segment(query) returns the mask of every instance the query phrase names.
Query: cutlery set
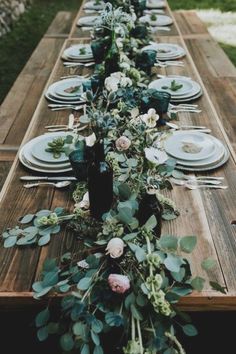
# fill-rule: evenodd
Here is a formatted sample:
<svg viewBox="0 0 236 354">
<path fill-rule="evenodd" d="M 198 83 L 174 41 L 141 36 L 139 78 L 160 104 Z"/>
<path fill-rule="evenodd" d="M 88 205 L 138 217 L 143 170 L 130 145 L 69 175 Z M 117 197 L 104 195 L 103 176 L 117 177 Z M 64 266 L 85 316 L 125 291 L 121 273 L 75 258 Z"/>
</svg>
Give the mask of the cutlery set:
<svg viewBox="0 0 236 354">
<path fill-rule="evenodd" d="M 225 178 L 221 177 L 208 177 L 204 176 L 195 178 L 193 177 L 188 178 L 187 176 L 185 177 L 189 179 L 182 180 L 180 179 L 171 178 L 171 182 L 175 184 L 176 185 L 183 186 L 191 190 L 208 188 L 219 189 L 224 189 L 224 190 L 228 188 L 228 186 L 222 185 L 222 180 Z"/>
</svg>

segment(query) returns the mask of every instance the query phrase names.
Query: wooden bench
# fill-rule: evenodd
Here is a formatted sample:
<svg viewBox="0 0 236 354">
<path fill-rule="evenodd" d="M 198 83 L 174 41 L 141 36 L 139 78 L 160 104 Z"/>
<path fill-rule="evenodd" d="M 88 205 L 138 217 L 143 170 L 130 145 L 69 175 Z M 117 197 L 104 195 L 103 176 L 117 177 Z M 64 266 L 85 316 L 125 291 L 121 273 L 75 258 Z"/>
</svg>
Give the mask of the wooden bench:
<svg viewBox="0 0 236 354">
<path fill-rule="evenodd" d="M 10 90 L 0 108 L 0 191 L 10 169 L 16 153 L 23 138 L 36 108 L 39 100 L 62 46 L 70 31 L 75 15 L 70 12 L 59 12 L 48 29 L 44 36 L 41 40 Z"/>
<path fill-rule="evenodd" d="M 220 122 L 231 145 L 236 154 L 236 144 L 235 140 L 236 128 L 236 104 L 236 68 L 220 46 L 210 35 L 206 27 L 194 11 L 176 11 L 174 14 L 175 19 L 183 38 L 186 46 L 192 57 L 195 65 L 207 90 L 210 94 L 211 100 L 217 112 Z"/>
</svg>

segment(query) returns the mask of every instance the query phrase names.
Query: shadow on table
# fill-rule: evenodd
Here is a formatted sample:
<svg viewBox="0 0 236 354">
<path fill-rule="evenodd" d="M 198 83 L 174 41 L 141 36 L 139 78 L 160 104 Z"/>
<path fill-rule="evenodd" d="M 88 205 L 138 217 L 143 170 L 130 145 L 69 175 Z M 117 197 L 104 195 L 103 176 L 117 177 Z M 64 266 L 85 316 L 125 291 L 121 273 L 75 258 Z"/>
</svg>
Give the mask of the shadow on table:
<svg viewBox="0 0 236 354">
<path fill-rule="evenodd" d="M 34 321 L 35 313 L 32 311 L 18 311 L 16 312 L 0 312 L 0 336 L 1 352 L 4 347 L 4 354 L 15 354 L 16 352 L 40 354 L 62 354 L 57 343 L 57 338 L 52 336 L 45 342 L 39 343 L 36 337 L 34 325 Z M 206 351 L 213 354 L 231 353 L 235 345 L 235 326 L 233 324 L 236 317 L 236 312 L 218 313 L 211 312 L 207 313 L 192 313 L 191 316 L 199 331 L 199 335 L 196 337 L 188 338 L 184 337 L 180 339 L 184 345 L 187 354 L 196 354 L 205 353 L 206 348 L 210 348 Z"/>
</svg>

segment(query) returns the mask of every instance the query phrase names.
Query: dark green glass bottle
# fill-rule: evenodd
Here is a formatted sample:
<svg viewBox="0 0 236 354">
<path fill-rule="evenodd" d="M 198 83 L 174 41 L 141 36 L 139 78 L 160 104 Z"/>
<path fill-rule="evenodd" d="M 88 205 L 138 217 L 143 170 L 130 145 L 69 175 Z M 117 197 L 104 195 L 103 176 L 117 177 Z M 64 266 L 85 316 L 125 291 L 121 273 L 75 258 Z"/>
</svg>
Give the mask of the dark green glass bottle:
<svg viewBox="0 0 236 354">
<path fill-rule="evenodd" d="M 90 208 L 91 216 L 99 220 L 101 220 L 103 214 L 109 211 L 111 207 L 113 200 L 113 171 L 111 167 L 105 160 L 104 145 L 102 140 L 94 144 L 94 159 L 90 164 L 88 170 L 88 188 L 90 204 Z"/>
</svg>

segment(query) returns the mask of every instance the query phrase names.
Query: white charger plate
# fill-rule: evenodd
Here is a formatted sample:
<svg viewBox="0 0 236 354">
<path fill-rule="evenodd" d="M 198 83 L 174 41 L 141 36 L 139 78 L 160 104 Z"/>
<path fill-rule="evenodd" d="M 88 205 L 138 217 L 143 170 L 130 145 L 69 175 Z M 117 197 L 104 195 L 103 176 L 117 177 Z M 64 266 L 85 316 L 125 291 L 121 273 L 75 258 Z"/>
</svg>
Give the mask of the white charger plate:
<svg viewBox="0 0 236 354">
<path fill-rule="evenodd" d="M 97 19 L 100 17 L 98 16 L 84 16 L 86 17 L 82 17 L 78 20 L 77 25 L 78 26 L 86 26 L 91 27 L 96 26 L 97 22 Z"/>
<path fill-rule="evenodd" d="M 146 8 L 151 9 L 165 8 L 166 6 L 166 2 L 162 0 L 147 0 L 146 7 Z"/>
<path fill-rule="evenodd" d="M 152 21 L 150 15 L 146 15 L 139 18 L 141 19 L 139 19 L 141 23 L 147 23 L 151 25 L 152 26 L 167 26 L 173 24 L 173 22 L 172 18 L 166 15 L 162 15 L 156 14 L 157 18 L 155 21 Z"/>
<path fill-rule="evenodd" d="M 216 141 L 210 135 L 199 132 L 176 131 L 170 137 L 166 139 L 164 143 L 164 147 L 167 153 L 172 156 L 178 159 L 185 160 L 186 163 L 192 163 L 194 160 L 197 164 L 197 161 L 202 161 L 203 159 L 207 159 L 214 155 L 216 148 Z M 182 148 L 184 144 L 184 142 L 188 142 L 196 144 L 202 148 L 198 153 L 189 153 L 185 152 Z"/>
</svg>

